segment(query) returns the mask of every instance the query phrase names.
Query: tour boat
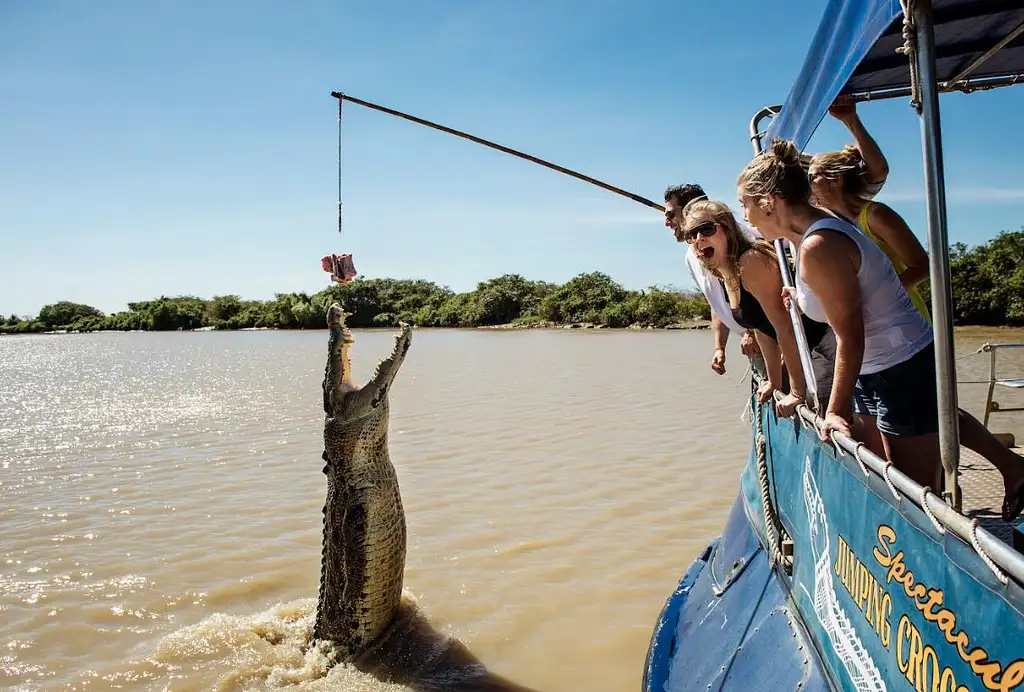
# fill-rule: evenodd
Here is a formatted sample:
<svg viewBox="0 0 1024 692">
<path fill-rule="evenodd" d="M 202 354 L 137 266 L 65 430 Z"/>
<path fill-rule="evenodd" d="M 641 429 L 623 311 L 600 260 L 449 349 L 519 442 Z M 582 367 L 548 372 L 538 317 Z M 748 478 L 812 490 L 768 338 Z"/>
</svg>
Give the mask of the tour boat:
<svg viewBox="0 0 1024 692">
<path fill-rule="evenodd" d="M 1014 527 L 998 518 L 1003 488 L 987 493 L 959 463 L 956 380 L 951 313 L 939 94 L 993 89 L 1011 85 L 1024 78 L 1024 1 L 1015 0 L 828 0 L 802 67 L 784 103 L 759 110 L 750 124 L 755 153 L 775 138 L 792 139 L 802 151 L 835 98 L 844 93 L 860 103 L 889 98 L 908 98 L 907 117 L 919 116 L 922 134 L 943 471 L 937 492 L 924 488 L 844 434 L 822 443 L 816 430 L 822 420 L 805 405 L 790 419 L 777 418 L 772 408 L 756 405 L 757 371 L 751 381 L 751 452 L 739 480 L 739 492 L 720 536 L 704 549 L 685 572 L 656 621 L 645 664 L 642 688 L 652 692 L 727 690 L 893 690 L 942 691 L 1024 689 L 1024 522 Z M 792 285 L 788 267 L 782 262 L 783 282 Z M 802 359 L 808 356 L 806 344 L 799 337 Z M 985 421 L 992 405 L 990 385 Z"/>
</svg>

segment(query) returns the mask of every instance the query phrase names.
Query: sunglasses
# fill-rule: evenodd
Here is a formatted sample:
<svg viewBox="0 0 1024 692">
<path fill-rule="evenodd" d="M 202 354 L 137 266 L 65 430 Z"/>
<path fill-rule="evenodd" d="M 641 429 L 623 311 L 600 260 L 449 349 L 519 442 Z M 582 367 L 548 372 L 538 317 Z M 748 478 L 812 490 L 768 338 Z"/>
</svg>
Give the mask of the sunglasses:
<svg viewBox="0 0 1024 692">
<path fill-rule="evenodd" d="M 708 238 L 715 234 L 718 224 L 713 221 L 706 221 L 690 229 L 683 231 L 680 235 L 681 239 L 691 244 L 696 241 L 698 235 L 703 237 Z"/>
</svg>

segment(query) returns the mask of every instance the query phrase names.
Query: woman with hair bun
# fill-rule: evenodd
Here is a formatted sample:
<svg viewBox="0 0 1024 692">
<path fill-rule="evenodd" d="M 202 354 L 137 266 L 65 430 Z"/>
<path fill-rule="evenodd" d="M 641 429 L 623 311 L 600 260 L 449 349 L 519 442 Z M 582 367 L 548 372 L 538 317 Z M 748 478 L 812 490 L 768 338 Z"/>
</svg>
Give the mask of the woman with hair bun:
<svg viewBox="0 0 1024 692">
<path fill-rule="evenodd" d="M 769 149 L 752 159 L 738 178 L 738 194 L 747 222 L 757 228 L 767 240 L 786 239 L 794 246 L 796 267 L 795 298 L 802 312 L 813 320 L 831 325 L 837 342 L 833 387 L 820 434 L 825 441 L 833 429 L 852 435 L 854 395 L 858 387 L 857 414 L 876 417 L 886 457 L 907 475 L 923 486 L 933 485 L 939 459 L 938 424 L 933 337 L 930 325 L 915 307 L 887 256 L 854 226 L 812 205 L 810 184 L 798 150 L 791 141 L 775 140 Z"/>
<path fill-rule="evenodd" d="M 930 310 L 916 286 L 929 277 L 928 256 L 920 242 L 900 215 L 885 204 L 871 201 L 874 190 L 866 179 L 864 162 L 857 148 L 847 146 L 843 150 L 818 154 L 810 159 L 809 180 L 816 204 L 854 222 L 889 258 L 916 309 L 930 322 Z M 1003 479 L 1005 493 L 1002 513 L 1004 520 L 1010 521 L 1024 508 L 1024 459 L 1005 446 L 976 417 L 959 408 L 958 419 L 961 443 L 983 456 L 998 469 Z M 864 439 L 870 447 L 877 446 L 871 439 Z"/>
</svg>

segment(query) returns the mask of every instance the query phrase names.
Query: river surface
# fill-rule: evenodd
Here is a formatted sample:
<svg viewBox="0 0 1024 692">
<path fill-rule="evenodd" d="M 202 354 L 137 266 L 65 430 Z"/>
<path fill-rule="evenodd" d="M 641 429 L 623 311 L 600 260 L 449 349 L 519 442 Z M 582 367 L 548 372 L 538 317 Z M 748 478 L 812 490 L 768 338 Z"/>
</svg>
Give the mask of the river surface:
<svg viewBox="0 0 1024 692">
<path fill-rule="evenodd" d="M 48 335 L 0 338 L 0 686 L 18 690 L 225 690 L 278 689 L 407 690 L 343 666 L 326 670 L 323 654 L 307 649 L 318 592 L 323 501 L 321 392 L 327 332 L 274 332 Z M 431 637 L 455 637 L 493 674 L 529 688 L 548 691 L 638 689 L 653 620 L 689 563 L 719 531 L 737 492 L 738 475 L 749 451 L 749 429 L 742 419 L 749 385 L 734 338 L 725 377 L 711 373 L 709 331 L 416 331 L 412 347 L 391 394 L 391 449 L 407 512 L 409 544 L 405 583 L 410 606 L 429 622 Z M 986 341 L 1024 341 L 1022 330 L 968 330 L 957 335 L 961 381 L 987 377 L 987 355 L 967 355 Z M 357 330 L 352 362 L 359 382 L 391 348 L 391 332 Z M 981 418 L 985 385 L 963 384 L 960 403 Z M 1000 359 L 1000 375 L 1024 376 L 1023 348 Z M 1019 415 L 996 416 L 991 427 L 1024 436 Z"/>
</svg>

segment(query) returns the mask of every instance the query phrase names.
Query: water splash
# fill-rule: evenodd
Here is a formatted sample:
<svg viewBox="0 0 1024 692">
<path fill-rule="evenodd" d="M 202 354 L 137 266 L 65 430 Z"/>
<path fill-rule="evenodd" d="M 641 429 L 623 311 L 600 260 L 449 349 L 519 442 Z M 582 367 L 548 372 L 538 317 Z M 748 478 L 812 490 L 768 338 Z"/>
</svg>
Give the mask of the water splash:
<svg viewBox="0 0 1024 692">
<path fill-rule="evenodd" d="M 494 674 L 459 640 L 435 628 L 410 593 L 405 591 L 397 618 L 378 643 L 352 665 L 337 664 L 329 643 L 311 644 L 316 602 L 313 598 L 283 603 L 256 614 L 238 616 L 219 613 L 164 636 L 154 648 L 140 657 L 104 671 L 88 671 L 65 689 L 84 690 L 125 686 L 133 689 L 162 690 L 170 686 L 233 692 L 275 689 L 364 691 L 369 692 L 429 692 L 448 690 L 459 692 L 532 692 L 531 690 Z"/>
</svg>

